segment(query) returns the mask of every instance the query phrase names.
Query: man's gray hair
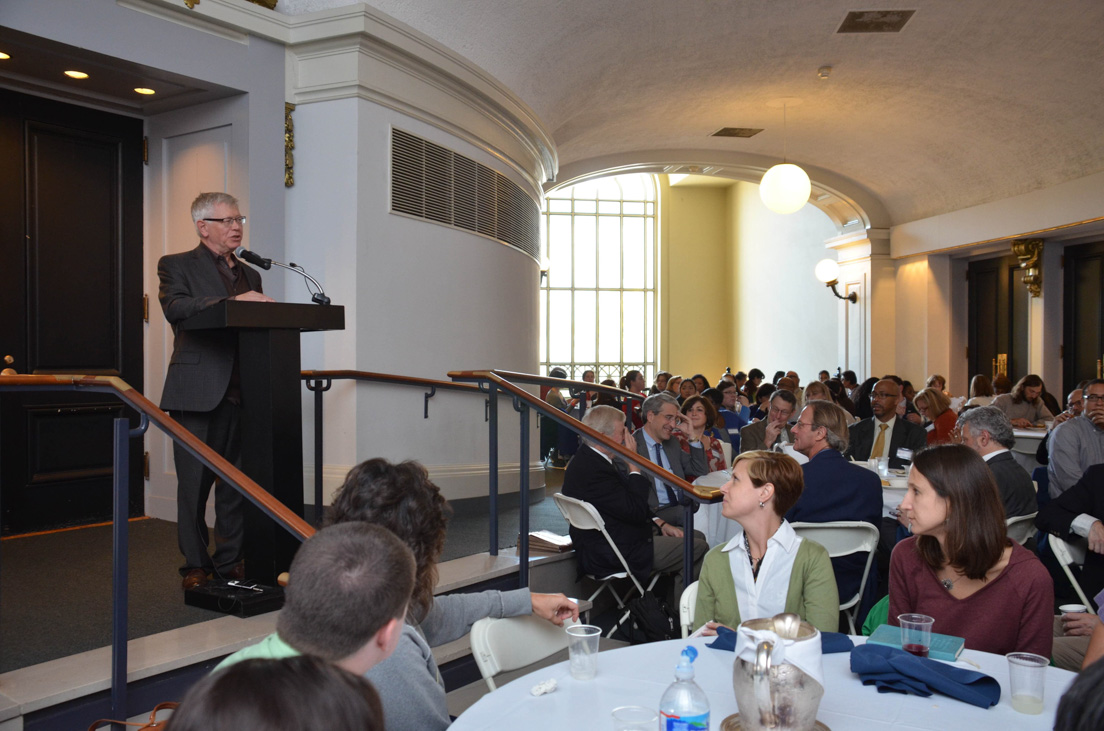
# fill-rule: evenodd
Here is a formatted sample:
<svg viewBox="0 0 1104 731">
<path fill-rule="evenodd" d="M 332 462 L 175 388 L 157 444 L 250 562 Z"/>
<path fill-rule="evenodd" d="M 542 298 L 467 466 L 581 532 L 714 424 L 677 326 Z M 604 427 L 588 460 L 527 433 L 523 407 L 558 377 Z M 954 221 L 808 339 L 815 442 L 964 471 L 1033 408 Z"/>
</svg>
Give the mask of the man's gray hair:
<svg viewBox="0 0 1104 731">
<path fill-rule="evenodd" d="M 991 439 L 1009 450 L 1016 443 L 1012 425 L 1006 414 L 998 408 L 993 406 L 985 406 L 967 410 L 959 418 L 960 425 L 969 425 L 972 433 L 975 437 L 982 431 L 988 432 Z"/>
<path fill-rule="evenodd" d="M 582 420 L 583 424 L 612 439 L 619 424 L 625 424 L 625 414 L 614 406 L 593 406 L 586 411 Z"/>
<path fill-rule="evenodd" d="M 234 207 L 238 207 L 238 200 L 234 197 L 224 192 L 206 192 L 198 195 L 191 205 L 190 210 L 193 222 L 195 223 L 202 219 L 212 217 L 213 211 L 215 207 L 221 204 Z"/>
<path fill-rule="evenodd" d="M 841 407 L 829 401 L 815 400 L 806 404 L 805 411 L 812 410 L 811 421 L 813 428 L 825 427 L 826 431 L 826 442 L 830 448 L 842 453 L 846 451 L 849 443 L 849 414 Z"/>
<path fill-rule="evenodd" d="M 666 404 L 670 403 L 678 407 L 678 402 L 675 397 L 666 392 L 661 392 L 648 397 L 643 403 L 641 407 L 642 418 L 646 421 L 649 414 L 658 414 Z"/>
<path fill-rule="evenodd" d="M 788 390 L 779 388 L 774 391 L 771 395 L 771 404 L 775 399 L 780 399 L 788 403 L 792 408 L 796 409 L 797 403 L 797 399 L 793 392 Z"/>
</svg>

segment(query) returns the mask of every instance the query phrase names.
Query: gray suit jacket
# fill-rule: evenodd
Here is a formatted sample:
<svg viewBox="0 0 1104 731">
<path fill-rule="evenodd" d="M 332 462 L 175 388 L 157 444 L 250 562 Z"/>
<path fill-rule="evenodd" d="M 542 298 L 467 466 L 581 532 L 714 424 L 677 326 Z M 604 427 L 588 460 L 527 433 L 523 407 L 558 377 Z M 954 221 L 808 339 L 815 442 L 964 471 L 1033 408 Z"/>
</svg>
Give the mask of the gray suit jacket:
<svg viewBox="0 0 1104 731">
<path fill-rule="evenodd" d="M 740 432 L 740 453 L 756 450 L 769 450 L 773 445 L 766 445 L 766 429 L 768 422 L 766 418 L 751 423 L 743 427 Z M 788 426 L 781 431 L 781 440 L 787 442 L 792 442 L 792 435 Z"/>
<path fill-rule="evenodd" d="M 175 410 L 205 412 L 215 409 L 226 394 L 238 345 L 236 332 L 229 330 L 178 330 L 177 324 L 191 316 L 228 298 L 226 288 L 208 249 L 201 243 L 191 251 L 162 257 L 157 265 L 160 283 L 159 300 L 166 318 L 174 330 L 174 347 L 167 372 L 160 407 L 165 410 Z M 262 291 L 260 273 L 239 261 L 251 290 Z"/>
<path fill-rule="evenodd" d="M 1004 452 L 991 458 L 987 464 L 996 481 L 1007 518 L 1034 513 L 1038 510 L 1037 496 L 1031 477 L 1023 467 L 1017 462 L 1010 452 Z"/>
<path fill-rule="evenodd" d="M 677 439 L 672 438 L 663 443 L 664 452 L 671 466 L 669 471 L 681 478 L 686 480 L 688 476 L 698 476 L 706 474 L 709 470 L 704 450 L 701 446 L 691 446 L 691 451 L 689 455 L 681 449 Z M 654 462 L 654 455 L 649 453 L 643 429 L 638 429 L 634 434 L 638 454 L 648 458 Z M 653 487 L 649 494 L 649 504 L 654 512 L 658 507 L 658 500 L 654 487 L 654 481 L 649 478 L 649 482 Z M 680 489 L 674 488 L 682 505 L 692 502 Z M 681 517 L 670 519 L 661 514 L 664 519 L 677 525 L 682 525 Z"/>
</svg>

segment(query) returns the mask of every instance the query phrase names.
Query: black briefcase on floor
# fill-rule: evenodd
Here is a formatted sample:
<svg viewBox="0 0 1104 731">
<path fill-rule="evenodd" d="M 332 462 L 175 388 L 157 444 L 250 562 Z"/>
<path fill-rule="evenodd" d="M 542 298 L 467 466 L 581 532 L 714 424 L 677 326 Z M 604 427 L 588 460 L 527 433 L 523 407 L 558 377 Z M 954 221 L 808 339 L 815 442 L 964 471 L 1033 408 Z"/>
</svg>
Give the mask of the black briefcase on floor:
<svg viewBox="0 0 1104 731">
<path fill-rule="evenodd" d="M 282 607 L 284 600 L 284 590 L 280 587 L 270 587 L 246 580 L 230 581 L 211 581 L 207 585 L 184 591 L 185 604 L 226 614 L 230 614 L 244 618 L 278 610 Z"/>
</svg>

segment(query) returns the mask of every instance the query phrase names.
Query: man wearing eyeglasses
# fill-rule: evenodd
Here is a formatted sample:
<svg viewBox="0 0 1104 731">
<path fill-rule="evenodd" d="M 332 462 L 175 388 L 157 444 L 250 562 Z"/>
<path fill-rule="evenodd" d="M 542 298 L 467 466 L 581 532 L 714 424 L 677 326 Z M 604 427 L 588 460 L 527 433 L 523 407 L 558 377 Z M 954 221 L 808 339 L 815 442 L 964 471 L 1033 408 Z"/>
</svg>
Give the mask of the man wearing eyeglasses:
<svg viewBox="0 0 1104 731">
<path fill-rule="evenodd" d="M 926 446 L 926 433 L 923 427 L 897 416 L 897 406 L 901 396 L 900 386 L 892 380 L 884 379 L 875 384 L 870 397 L 873 417 L 858 422 L 850 427 L 850 444 L 844 455 L 859 462 L 872 458 L 888 457 L 890 468 L 901 468 L 911 462 L 912 455 Z"/>
<path fill-rule="evenodd" d="M 167 372 L 160 407 L 232 464 L 240 466 L 240 427 L 241 396 L 237 334 L 231 330 L 178 330 L 179 322 L 226 299 L 260 302 L 275 302 L 263 293 L 260 274 L 232 255 L 241 244 L 245 216 L 241 215 L 236 198 L 225 193 L 201 193 L 192 203 L 191 214 L 201 243 L 189 252 L 163 256 L 158 263 L 159 299 L 166 318 L 174 330 L 174 347 Z M 224 579 L 243 578 L 243 497 L 234 489 L 216 480 L 214 475 L 177 443 L 173 449 L 178 482 L 178 543 L 186 561 L 180 570 L 184 590 L 206 585 L 213 574 Z M 213 483 L 215 487 L 215 549 L 213 557 L 208 552 L 209 537 L 205 519 L 205 508 Z"/>
<path fill-rule="evenodd" d="M 1104 463 L 1104 379 L 1095 379 L 1088 382 L 1083 391 L 1083 409 L 1080 416 L 1070 418 L 1055 428 L 1048 440 L 1050 458 L 1048 466 L 1049 491 L 1051 498 L 1056 498 L 1076 483 L 1090 466 Z"/>
<path fill-rule="evenodd" d="M 769 450 L 777 443 L 791 441 L 791 433 L 786 424 L 796 410 L 797 399 L 790 390 L 780 389 L 775 391 L 770 402 L 767 419 L 754 422 L 742 428 L 740 434 L 740 453 L 756 450 Z"/>
</svg>

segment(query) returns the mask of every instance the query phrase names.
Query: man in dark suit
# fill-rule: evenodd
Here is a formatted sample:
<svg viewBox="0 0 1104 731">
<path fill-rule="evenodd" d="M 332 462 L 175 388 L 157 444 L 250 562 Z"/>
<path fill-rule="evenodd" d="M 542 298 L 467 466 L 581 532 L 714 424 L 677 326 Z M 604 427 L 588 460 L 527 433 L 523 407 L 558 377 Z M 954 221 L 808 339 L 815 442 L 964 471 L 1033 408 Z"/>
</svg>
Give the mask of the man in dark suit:
<svg viewBox="0 0 1104 731">
<path fill-rule="evenodd" d="M 778 442 L 791 442 L 792 435 L 786 423 L 796 411 L 797 401 L 793 393 L 783 388 L 774 392 L 771 399 L 767 418 L 749 424 L 740 430 L 740 453 L 758 450 L 769 450 Z"/>
<path fill-rule="evenodd" d="M 646 423 L 634 435 L 636 452 L 683 479 L 708 473 L 708 466 L 703 446 L 700 441 L 691 441 L 689 454 L 682 450 L 678 440 L 672 435 L 677 428 L 688 434 L 692 428 L 687 418 L 680 413 L 677 400 L 665 392 L 646 398 L 641 407 L 641 413 Z M 684 506 L 693 503 L 680 489 L 656 479 L 649 500 L 650 508 L 663 520 L 679 527 L 683 524 Z"/>
<path fill-rule="evenodd" d="M 159 299 L 167 321 L 174 327 L 174 346 L 159 406 L 232 464 L 239 465 L 241 396 L 236 334 L 231 331 L 180 330 L 176 325 L 191 316 L 226 299 L 265 302 L 275 301 L 262 293 L 260 274 L 231 255 L 241 243 L 244 220 L 235 198 L 225 193 L 202 193 L 193 201 L 191 212 L 201 244 L 189 252 L 164 256 L 158 261 Z M 212 572 L 225 579 L 242 577 L 243 498 L 236 490 L 220 482 L 215 486 L 215 553 L 209 556 L 205 508 L 215 477 L 179 444 L 174 444 L 174 458 L 178 480 L 178 543 L 186 561 L 180 571 L 184 590 L 206 585 Z"/>
<path fill-rule="evenodd" d="M 569 464 L 564 476 L 563 494 L 592 504 L 603 518 L 607 531 L 628 564 L 633 575 L 645 585 L 652 572 L 676 574 L 674 598 L 680 597 L 684 582 L 681 574 L 683 551 L 683 530 L 653 512 L 649 496 L 655 491 L 652 481 L 640 473 L 636 466 L 614 461 L 615 453 L 599 444 L 586 441 Z M 570 532 L 579 565 L 583 572 L 601 577 L 624 570 L 614 552 L 600 532 L 592 530 L 581 531 L 571 527 Z M 637 444 L 624 425 L 624 414 L 614 407 L 596 406 L 585 412 L 583 423 L 631 450 Z M 693 579 L 697 578 L 702 558 L 708 547 L 703 535 L 695 530 Z"/>
<path fill-rule="evenodd" d="M 1030 475 L 1016 461 L 1009 450 L 1014 445 L 1015 439 L 1011 422 L 1002 410 L 992 406 L 986 406 L 971 409 L 963 413 L 958 422 L 962 443 L 976 451 L 986 462 L 996 481 L 1007 518 L 1035 513 L 1037 509 L 1036 491 Z"/>
<path fill-rule="evenodd" d="M 900 386 L 892 380 L 884 379 L 875 384 L 870 397 L 873 417 L 859 422 L 850 427 L 849 444 L 844 456 L 861 462 L 873 458 L 889 457 L 890 468 L 902 468 L 912 461 L 912 454 L 926 447 L 926 433 L 924 428 L 905 419 L 897 417 L 897 404 L 901 397 Z"/>
<path fill-rule="evenodd" d="M 848 462 L 841 453 L 847 448 L 849 416 L 845 410 L 831 402 L 813 400 L 805 407 L 793 427 L 794 449 L 810 459 L 803 467 L 804 488 L 797 502 L 785 516 L 788 521 L 821 523 L 839 521 L 864 521 L 878 529 L 882 519 L 882 492 L 880 480 L 873 471 Z M 866 562 L 866 554 L 854 554 L 831 559 L 840 597 L 848 600 L 858 592 Z M 858 614 L 859 622 L 873 603 L 878 572 L 872 567 Z"/>
<path fill-rule="evenodd" d="M 1089 466 L 1075 484 L 1045 504 L 1038 514 L 1035 525 L 1042 530 L 1057 535 L 1065 540 L 1082 544 L 1087 548 L 1079 582 L 1089 601 L 1094 603 L 1097 596 L 1104 588 L 1104 476 L 1104 464 Z M 1078 671 L 1089 643 L 1089 638 L 1100 622 L 1096 614 L 1097 606 L 1092 606 L 1089 613 L 1073 613 L 1061 615 L 1061 626 L 1055 622 L 1054 661 L 1060 667 Z"/>
</svg>

